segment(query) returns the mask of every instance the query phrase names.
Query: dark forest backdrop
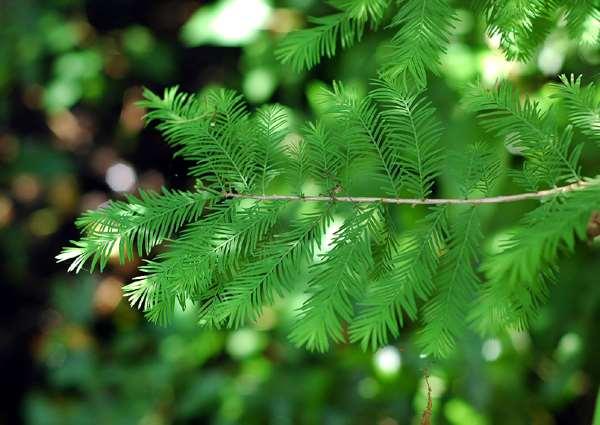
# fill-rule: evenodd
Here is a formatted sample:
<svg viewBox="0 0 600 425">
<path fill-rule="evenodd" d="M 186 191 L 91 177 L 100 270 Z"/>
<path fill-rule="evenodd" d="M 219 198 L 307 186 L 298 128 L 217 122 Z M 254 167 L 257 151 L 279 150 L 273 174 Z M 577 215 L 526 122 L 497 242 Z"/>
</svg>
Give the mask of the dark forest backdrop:
<svg viewBox="0 0 600 425">
<path fill-rule="evenodd" d="M 168 423 L 261 424 L 419 424 L 430 384 L 436 424 L 589 424 L 592 420 L 600 376 L 600 319 L 599 250 L 583 245 L 562 264 L 559 284 L 530 332 L 507 334 L 485 340 L 470 335 L 450 359 L 435 362 L 421 358 L 410 342 L 410 329 L 394 344 L 373 353 L 345 344 L 322 356 L 294 348 L 284 336 L 297 299 L 267 311 L 255 326 L 234 332 L 200 331 L 190 314 L 180 314 L 173 325 L 165 329 L 151 325 L 121 298 L 121 286 L 133 276 L 136 265 L 119 266 L 116 262 L 103 274 L 70 276 L 54 258 L 66 241 L 78 237 L 72 221 L 81 212 L 138 189 L 183 188 L 194 184 L 185 178 L 185 163 L 175 159 L 155 130 L 142 128 L 143 111 L 134 106 L 145 86 L 157 91 L 176 84 L 191 92 L 216 83 L 240 90 L 252 104 L 277 101 L 296 110 L 300 119 L 319 110 L 314 96 L 318 88 L 336 78 L 363 90 L 377 67 L 379 34 L 368 35 L 362 43 L 307 73 L 298 74 L 275 61 L 274 46 L 286 32 L 303 25 L 307 14 L 318 15 L 328 8 L 317 0 L 224 0 L 216 2 L 164 0 L 7 0 L 0 2 L 0 245 L 2 272 L 0 359 L 3 392 L 0 423 L 63 424 L 164 424 Z M 478 77 L 490 83 L 506 77 L 534 96 L 547 97 L 559 73 L 581 73 L 590 79 L 598 72 L 599 50 L 571 42 L 559 26 L 529 64 L 507 62 L 470 8 L 469 1 L 455 1 L 462 6 L 442 74 L 430 83 L 430 95 L 445 121 L 453 123 L 444 136 L 444 143 L 481 136 L 457 106 L 464 86 Z M 523 208 L 514 204 L 514 213 L 488 216 L 494 227 L 510 227 Z M 600 161 L 597 149 L 584 152 L 586 164 L 598 170 Z M 599 37 L 600 21 L 590 23 L 589 37 Z"/>
</svg>

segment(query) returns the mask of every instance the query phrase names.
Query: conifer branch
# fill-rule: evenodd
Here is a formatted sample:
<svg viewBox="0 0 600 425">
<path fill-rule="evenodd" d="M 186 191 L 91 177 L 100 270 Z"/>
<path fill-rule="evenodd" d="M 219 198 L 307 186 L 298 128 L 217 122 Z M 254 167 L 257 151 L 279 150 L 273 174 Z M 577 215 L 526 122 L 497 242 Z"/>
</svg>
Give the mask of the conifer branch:
<svg viewBox="0 0 600 425">
<path fill-rule="evenodd" d="M 425 199 L 403 198 L 375 197 L 360 197 L 328 195 L 282 195 L 276 194 L 270 195 L 250 194 L 227 192 L 223 193 L 223 197 L 229 199 L 237 198 L 264 201 L 294 201 L 319 202 L 373 203 L 401 204 L 412 205 L 436 205 L 459 204 L 466 205 L 489 204 L 507 203 L 516 202 L 533 199 L 541 199 L 547 197 L 571 192 L 584 189 L 594 183 L 597 180 L 582 180 L 571 184 L 550 189 L 540 191 L 490 197 L 474 198 L 429 198 Z"/>
<path fill-rule="evenodd" d="M 322 116 L 295 132 L 294 115 L 280 105 L 266 105 L 253 112 L 235 91 L 214 88 L 197 95 L 182 94 L 175 88 L 166 90 L 162 98 L 147 90 L 142 104 L 147 110 L 146 122 L 155 122 L 175 153 L 191 163 L 189 176 L 196 178 L 196 191 L 141 192 L 84 214 L 76 223 L 83 234 L 56 258 L 71 263 L 70 271 L 104 269 L 111 258 L 123 262 L 148 255 L 135 280 L 124 288 L 125 296 L 154 323 L 169 324 L 178 308 L 195 307 L 202 326 L 237 328 L 260 317 L 262 309 L 299 287 L 307 270 L 309 278 L 302 295 L 307 295 L 290 336 L 294 344 L 321 352 L 349 340 L 374 349 L 399 336 L 406 320 L 425 319 L 417 341 L 426 355 L 446 356 L 469 324 L 484 333 L 502 328 L 527 326 L 548 296 L 550 284 L 555 281 L 559 253 L 574 249 L 576 240 L 591 240 L 597 233 L 588 223 L 600 210 L 600 177 L 580 178 L 582 143 L 573 139 L 573 129 L 597 142 L 598 116 L 597 85 L 582 86 L 580 78 L 563 79 L 557 95 L 567 110 L 568 125 L 562 127 L 558 112 L 543 109 L 537 101 L 522 97 L 509 82 L 492 89 L 475 84 L 465 95 L 464 107 L 478 115 L 485 130 L 502 140 L 510 152 L 523 156 L 522 170 L 508 169 L 492 143 L 480 141 L 451 149 L 441 143 L 443 127 L 424 91 L 409 88 L 405 76 L 425 81 L 425 62 L 412 54 L 412 47 L 396 80 L 383 75 L 366 96 L 337 82 L 324 93 Z M 517 202 L 527 200 L 543 200 L 500 245 L 501 251 L 487 255 L 479 248 L 484 241 L 477 205 Z M 348 20 L 366 26 L 362 9 L 374 20 L 382 19 L 374 5 L 387 5 L 389 0 L 334 0 Z M 434 206 L 412 230 L 402 214 L 391 214 L 391 205 Z M 438 57 L 447 41 L 425 28 L 440 26 L 421 13 L 421 42 L 433 35 L 436 53 L 425 57 Z M 502 175 L 512 175 L 523 188 L 518 194 L 491 196 Z M 454 198 L 432 198 L 433 188 L 444 173 L 459 190 Z M 405 0 L 404 6 L 447 4 L 448 0 Z M 324 202 L 327 208 L 298 208 L 294 201 Z M 341 36 L 334 31 L 330 46 L 317 45 L 327 53 Z M 411 26 L 406 21 L 400 31 L 409 40 Z M 350 196 L 361 189 L 376 197 Z M 301 191 L 308 185 L 315 188 L 312 196 Z M 290 192 L 276 194 L 283 183 Z M 316 50 L 318 60 L 324 52 Z"/>
</svg>

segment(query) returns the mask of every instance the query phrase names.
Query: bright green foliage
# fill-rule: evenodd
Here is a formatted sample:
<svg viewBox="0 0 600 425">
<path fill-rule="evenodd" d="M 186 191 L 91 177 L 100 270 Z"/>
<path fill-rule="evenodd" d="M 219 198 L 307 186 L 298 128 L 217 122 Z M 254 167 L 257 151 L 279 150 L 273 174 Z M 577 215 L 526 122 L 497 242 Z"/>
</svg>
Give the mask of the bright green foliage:
<svg viewBox="0 0 600 425">
<path fill-rule="evenodd" d="M 281 171 L 281 164 L 285 159 L 283 150 L 280 142 L 285 136 L 288 125 L 288 115 L 285 110 L 279 105 L 270 105 L 262 108 L 257 111 L 255 121 L 255 125 L 251 128 L 255 133 L 255 142 L 257 145 L 255 152 L 255 163 L 258 167 L 259 186 L 263 192 L 273 178 L 275 178 Z"/>
<path fill-rule="evenodd" d="M 427 70 L 437 74 L 441 56 L 445 53 L 453 23 L 453 11 L 447 0 L 407 0 L 400 2 L 399 10 L 390 26 L 398 31 L 392 38 L 384 72 L 393 78 L 404 77 L 409 81 L 413 81 L 419 86 L 425 86 L 427 79 Z"/>
<path fill-rule="evenodd" d="M 239 327 L 260 317 L 262 308 L 301 288 L 297 278 L 308 265 L 307 298 L 290 338 L 297 344 L 322 351 L 346 339 L 346 323 L 349 339 L 374 348 L 397 336 L 406 319 L 416 320 L 421 310 L 424 324 L 417 338 L 425 354 L 447 355 L 466 328 L 468 314 L 477 328 L 486 329 L 488 323 L 523 326 L 546 295 L 560 246 L 573 247 L 575 234 L 582 238 L 587 216 L 600 206 L 597 181 L 591 181 L 586 189 L 550 199 L 528 216 L 502 253 L 484 260 L 485 284 L 478 270 L 483 237 L 478 204 L 464 207 L 455 214 L 452 206 L 436 206 L 412 231 L 400 232 L 395 217 L 398 207 L 378 204 L 339 204 L 334 197 L 366 189 L 351 178 L 356 175 L 371 182 L 363 195 L 429 198 L 442 168 L 448 165 L 463 199 L 489 196 L 505 170 L 489 145 L 475 142 L 463 152 L 449 152 L 440 145 L 441 125 L 424 93 L 407 93 L 397 81 L 377 80 L 371 93 L 364 98 L 336 83 L 324 96 L 329 106 L 323 120 L 304 126 L 296 140 L 284 143 L 290 131 L 285 111 L 280 106 L 266 106 L 251 114 L 236 93 L 216 90 L 195 98 L 167 89 L 163 98 L 146 92 L 149 120 L 160 119 L 159 128 L 179 153 L 192 163 L 190 174 L 198 178 L 198 192 L 144 193 L 85 214 L 78 222 L 85 236 L 59 256 L 79 271 L 87 262 L 104 267 L 115 246 L 122 261 L 151 253 L 153 247 L 168 239 L 167 249 L 141 267 L 142 275 L 124 289 L 131 303 L 143 309 L 151 321 L 165 324 L 171 319 L 177 306 L 197 305 L 200 323 L 215 327 Z M 516 91 L 506 83 L 493 90 L 474 85 L 463 103 L 479 114 L 483 126 L 525 157 L 525 168 L 518 176 L 534 178 L 536 189 L 579 178 L 579 148 L 571 145 L 571 124 L 562 129 L 530 99 L 521 102 Z M 267 195 L 286 187 L 302 196 L 319 193 L 302 193 L 308 181 L 333 198 L 309 212 L 293 208 L 296 202 L 227 198 L 221 191 Z M 336 214 L 345 220 L 330 240 L 323 239 Z M 586 95 L 572 90 L 565 94 L 568 108 L 574 100 L 586 104 Z M 572 115 L 574 125 L 590 134 L 585 122 Z M 290 224 L 280 218 L 292 214 Z"/>
<path fill-rule="evenodd" d="M 343 324 L 351 320 L 354 314 L 354 301 L 359 298 L 367 282 L 368 271 L 373 267 L 369 241 L 369 234 L 376 218 L 377 207 L 356 208 L 333 239 L 331 248 L 311 270 L 312 278 L 309 284 L 311 295 L 307 302 L 303 305 L 299 319 L 291 335 L 291 341 L 313 350 L 326 351 L 329 347 L 329 340 L 336 342 L 344 342 Z"/>
<path fill-rule="evenodd" d="M 558 99 L 563 99 L 568 109 L 571 121 L 576 128 L 596 142 L 600 147 L 600 90 L 592 83 L 586 86 L 582 86 L 581 77 L 576 78 L 573 76 L 569 79 L 564 75 L 560 77 L 563 84 L 555 86 L 559 89 Z"/>
<path fill-rule="evenodd" d="M 250 179 L 254 177 L 253 168 L 258 165 L 254 162 L 256 150 L 264 149 L 272 136 L 266 135 L 264 143 L 255 147 L 255 152 L 248 150 L 251 145 L 241 142 L 250 132 L 251 125 L 244 101 L 241 96 L 232 91 L 223 89 L 210 90 L 201 100 L 192 95 L 177 92 L 177 88 L 166 90 L 163 99 L 148 91 L 145 92 L 145 100 L 139 105 L 150 109 L 146 122 L 159 121 L 158 129 L 162 131 L 167 142 L 176 149 L 176 155 L 194 162 L 191 172 L 191 176 L 210 176 L 210 183 L 216 183 L 222 189 L 234 187 L 247 190 L 251 183 Z M 273 117 L 272 128 L 280 127 L 280 119 Z M 260 123 L 257 127 L 260 132 Z M 258 121 L 262 119 L 259 114 Z"/>
<path fill-rule="evenodd" d="M 502 173 L 502 167 L 500 161 L 489 146 L 482 142 L 477 142 L 467 146 L 466 151 L 453 154 L 450 163 L 456 180 L 460 182 L 459 191 L 464 198 L 469 198 L 482 195 L 489 196 Z"/>
<path fill-rule="evenodd" d="M 209 194 L 178 191 L 169 191 L 164 188 L 162 194 L 140 191 L 139 197 L 127 196 L 126 202 L 118 201 L 111 202 L 105 207 L 98 210 L 85 212 L 76 222 L 76 226 L 86 235 L 79 241 L 73 241 L 74 247 L 65 249 L 58 257 L 59 261 L 72 260 L 70 270 L 80 271 L 89 260 L 91 272 L 97 265 L 102 272 L 113 252 L 117 248 L 120 261 L 131 260 L 134 256 L 134 247 L 137 247 L 137 255 L 149 254 L 151 249 L 172 235 L 186 223 L 200 218 L 205 202 L 212 196 Z"/>
<path fill-rule="evenodd" d="M 557 27 L 561 19 L 565 20 L 570 36 L 582 43 L 598 45 L 600 40 L 588 40 L 585 36 L 586 27 L 588 23 L 597 24 L 600 20 L 600 10 L 597 0 L 508 0 L 504 1 L 488 0 L 481 0 L 477 1 L 478 10 L 485 16 L 489 37 L 500 36 L 500 45 L 509 59 L 526 60 L 531 58 L 536 50 L 552 30 Z"/>
<path fill-rule="evenodd" d="M 469 206 L 466 210 L 459 213 L 450 229 L 449 241 L 446 254 L 442 258 L 437 277 L 437 292 L 424 307 L 424 326 L 419 341 L 425 353 L 443 356 L 449 353 L 454 346 L 454 340 L 467 328 L 464 319 L 465 311 L 470 310 L 476 292 L 481 284 L 475 265 L 479 260 L 480 245 L 483 238 L 478 210 L 478 206 Z M 463 156 L 455 161 L 455 169 L 460 170 L 461 192 L 464 197 L 478 192 L 486 196 L 490 194 L 501 170 L 499 162 L 489 150 L 482 144 L 471 145 Z"/>
<path fill-rule="evenodd" d="M 290 337 L 295 344 L 322 352 L 348 340 L 372 349 L 387 343 L 409 320 L 422 324 L 415 337 L 424 354 L 447 356 L 469 326 L 484 332 L 510 326 L 525 327 L 549 292 L 559 253 L 574 248 L 576 239 L 584 239 L 587 220 L 600 206 L 600 181 L 592 178 L 583 183 L 580 161 L 583 137 L 599 141 L 599 101 L 595 85 L 582 86 L 581 79 L 563 77 L 553 106 L 543 109 L 538 102 L 522 96 L 508 81 L 490 88 L 476 83 L 465 92 L 462 109 L 475 115 L 491 139 L 485 142 L 463 143 L 453 151 L 443 141 L 444 129 L 426 92 L 427 72 L 435 72 L 450 36 L 454 13 L 446 0 L 368 0 L 341 0 L 330 3 L 338 13 L 314 20 L 317 26 L 291 34 L 278 50 L 281 60 L 299 69 L 309 68 L 336 51 L 339 39 L 343 48 L 359 41 L 368 25 L 373 29 L 385 21 L 387 7 L 398 7 L 392 23 L 391 54 L 368 94 L 363 96 L 337 82 L 322 93 L 323 116 L 296 129 L 289 111 L 278 105 L 266 105 L 251 112 L 242 97 L 231 90 L 211 89 L 197 95 L 183 94 L 176 88 L 167 89 L 162 97 L 147 90 L 142 104 L 176 154 L 191 163 L 189 175 L 197 180 L 195 192 L 145 192 L 85 214 L 77 223 L 84 235 L 57 257 L 78 271 L 86 266 L 104 268 L 112 254 L 124 261 L 137 256 L 151 256 L 140 268 L 141 275 L 125 288 L 125 295 L 155 323 L 169 324 L 177 309 L 195 308 L 201 326 L 236 328 L 258 320 L 264 308 L 298 291 L 305 299 Z M 509 57 L 528 58 L 544 39 L 545 29 L 562 15 L 570 29 L 594 14 L 589 2 L 532 1 L 478 2 L 492 34 L 498 34 Z M 537 195 L 542 204 L 529 213 L 497 254 L 486 254 L 483 202 L 498 202 L 491 197 L 505 174 L 511 176 L 527 191 L 551 190 Z M 412 204 L 428 203 L 440 189 L 460 198 L 432 202 L 419 221 L 399 210 L 405 207 L 384 202 L 386 196 Z M 494 140 L 524 161 L 515 170 L 504 167 Z M 566 109 L 568 122 L 561 122 L 560 108 Z M 573 183 L 563 194 L 555 186 Z M 584 31 L 571 30 L 571 35 L 584 37 Z M 165 245 L 157 254 L 152 248 Z"/>
<path fill-rule="evenodd" d="M 577 238 L 585 240 L 587 224 L 591 214 L 600 207 L 600 191 L 597 181 L 593 181 L 587 190 L 576 192 L 553 198 L 525 216 L 521 224 L 502 245 L 502 252 L 487 259 L 482 266 L 482 270 L 489 281 L 483 288 L 473 315 L 474 322 L 479 329 L 489 332 L 508 326 L 519 328 L 526 327 L 540 305 L 547 297 L 556 269 L 555 261 L 561 251 L 573 251 Z"/>
<path fill-rule="evenodd" d="M 597 0 L 575 0 L 564 4 L 564 13 L 566 20 L 567 28 L 571 36 L 584 44 L 594 45 L 598 43 L 598 39 L 586 37 L 586 31 L 587 31 L 600 23 L 600 6 Z"/>
<path fill-rule="evenodd" d="M 334 133 L 326 126 L 321 122 L 315 123 L 308 123 L 303 132 L 306 150 L 310 153 L 308 155 L 311 159 L 310 170 L 311 176 L 314 180 L 322 182 L 323 189 L 328 192 L 334 189 L 335 185 L 339 183 L 336 176 L 338 175 L 342 163 L 342 159 L 338 154 L 332 143 Z"/>
<path fill-rule="evenodd" d="M 360 341 L 364 348 L 371 347 L 376 348 L 388 342 L 388 333 L 398 338 L 401 327 L 404 323 L 404 315 L 413 320 L 417 317 L 417 302 L 428 299 L 435 287 L 433 279 L 447 238 L 447 207 L 439 207 L 431 210 L 424 220 L 413 230 L 404 235 L 399 242 L 399 252 L 392 258 L 393 270 L 370 284 L 356 316 L 351 324 L 350 333 L 352 341 Z"/>
<path fill-rule="evenodd" d="M 383 17 L 390 0 L 334 0 L 329 3 L 339 12 L 324 17 L 310 18 L 309 22 L 314 25 L 310 28 L 294 32 L 282 42 L 277 52 L 277 56 L 282 63 L 289 63 L 297 70 L 309 69 L 318 64 L 323 56 L 330 58 L 336 55 L 338 40 L 343 48 L 347 48 L 360 41 L 363 36 L 366 24 L 370 24 L 372 29 L 376 28 Z"/>
<path fill-rule="evenodd" d="M 384 123 L 391 142 L 395 147 L 395 156 L 394 161 L 399 169 L 411 175 L 411 179 L 407 179 L 403 183 L 409 194 L 421 199 L 425 199 L 430 195 L 435 179 L 439 174 L 444 160 L 444 154 L 439 145 L 439 141 L 442 130 L 441 124 L 435 115 L 435 110 L 425 96 L 420 93 L 410 93 L 397 84 L 392 83 L 388 80 L 378 80 L 376 83 L 377 87 L 371 93 L 372 97 L 381 103 L 385 108 L 382 114 Z"/>
<path fill-rule="evenodd" d="M 344 188 L 351 189 L 353 184 L 350 179 L 355 175 L 358 169 L 362 175 L 375 181 L 380 191 L 390 196 L 399 196 L 402 183 L 400 174 L 399 159 L 401 152 L 399 143 L 386 136 L 390 133 L 386 129 L 381 115 L 370 98 L 360 98 L 354 93 L 345 89 L 340 83 L 334 83 L 333 88 L 327 95 L 331 102 L 331 115 L 341 127 L 338 131 L 339 144 L 341 148 L 341 154 L 338 161 L 342 164 L 345 178 L 342 180 Z"/>
<path fill-rule="evenodd" d="M 564 181 L 577 181 L 581 178 L 578 164 L 582 146 L 578 145 L 572 148 L 572 130 L 570 126 L 562 130 L 557 127 L 557 121 L 552 110 L 542 114 L 538 103 L 527 98 L 522 103 L 518 94 L 509 83 L 503 82 L 496 88 L 486 89 L 476 84 L 465 96 L 464 104 L 467 109 L 477 112 L 484 128 L 502 138 L 509 148 L 523 155 L 525 160 L 522 179 L 528 182 L 527 188 L 537 188 L 541 184 L 552 186 Z"/>
<path fill-rule="evenodd" d="M 171 243 L 168 251 L 159 255 L 156 261 L 151 261 L 140 269 L 147 274 L 125 288 L 127 296 L 134 305 L 143 306 L 149 317 L 157 322 L 166 323 L 171 319 L 177 299 L 183 306 L 188 301 L 193 301 L 210 289 L 219 274 L 228 275 L 234 271 L 240 260 L 256 248 L 258 242 L 273 226 L 282 207 L 281 204 L 262 204 L 240 211 L 235 211 L 236 203 L 223 206 L 214 206 L 202 222 L 190 226 L 179 239 Z"/>
<path fill-rule="evenodd" d="M 336 53 L 340 44 L 344 50 L 362 39 L 367 23 L 373 30 L 382 25 L 392 31 L 385 53 L 381 71 L 387 78 L 398 79 L 409 86 L 426 87 L 428 72 L 437 73 L 443 56 L 446 51 L 456 20 L 452 2 L 445 0 L 400 0 L 396 2 L 385 0 L 339 0 L 328 2 L 337 10 L 333 14 L 309 19 L 310 27 L 292 32 L 282 41 L 277 52 L 279 60 L 299 71 L 315 67 L 323 57 L 332 58 Z M 475 9 L 486 23 L 488 37 L 499 38 L 500 46 L 508 59 L 525 61 L 531 59 L 552 31 L 565 23 L 570 37 L 582 44 L 599 46 L 600 39 L 594 30 L 600 23 L 600 5 L 597 0 L 474 0 Z"/>
<path fill-rule="evenodd" d="M 465 311 L 469 310 L 478 287 L 481 283 L 475 269 L 474 263 L 478 260 L 479 245 L 483 237 L 480 227 L 480 220 L 476 207 L 471 206 L 459 215 L 450 230 L 450 241 L 447 248 L 448 252 L 443 256 L 437 276 L 437 292 L 424 307 L 423 317 L 425 324 L 419 336 L 424 353 L 444 356 L 453 348 L 455 339 L 466 326 L 464 319 Z"/>
<path fill-rule="evenodd" d="M 488 26 L 488 32 L 491 37 L 496 36 L 500 37 L 500 44 L 508 58 L 523 60 L 530 58 L 536 48 L 546 37 L 558 18 L 556 10 L 559 2 L 555 0 L 510 0 L 502 2 L 491 0 L 480 1 Z"/>
<path fill-rule="evenodd" d="M 249 263 L 240 270 L 231 281 L 226 284 L 219 304 L 216 310 L 219 320 L 226 320 L 228 326 L 239 326 L 250 320 L 257 320 L 263 306 L 273 304 L 276 295 L 282 296 L 288 293 L 292 288 L 291 283 L 302 265 L 312 260 L 315 250 L 321 243 L 321 238 L 331 220 L 329 211 L 308 214 L 292 226 L 290 230 L 274 236 L 274 238 L 254 253 Z"/>
</svg>

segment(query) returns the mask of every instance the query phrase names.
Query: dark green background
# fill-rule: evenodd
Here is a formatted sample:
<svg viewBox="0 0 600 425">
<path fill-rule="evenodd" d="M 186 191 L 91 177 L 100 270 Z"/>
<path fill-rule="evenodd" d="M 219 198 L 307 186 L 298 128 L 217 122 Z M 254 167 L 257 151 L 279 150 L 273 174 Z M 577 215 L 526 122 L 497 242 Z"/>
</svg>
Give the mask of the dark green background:
<svg viewBox="0 0 600 425">
<path fill-rule="evenodd" d="M 62 246 L 77 236 L 72 220 L 82 211 L 123 195 L 111 191 L 104 180 L 107 167 L 121 161 L 136 171 L 139 188 L 190 187 L 182 160 L 170 160 L 170 152 L 155 130 L 141 128 L 141 112 L 134 107 L 142 86 L 157 90 L 176 84 L 191 92 L 216 83 L 243 91 L 252 103 L 279 102 L 295 110 L 298 120 L 318 114 L 315 92 L 335 78 L 365 91 L 378 66 L 378 46 L 386 31 L 367 35 L 361 44 L 310 72 L 299 74 L 279 65 L 273 55 L 275 43 L 286 32 L 303 24 L 306 14 L 322 14 L 330 10 L 319 1 L 293 0 L 272 2 L 269 21 L 250 38 L 227 42 L 226 37 L 251 21 L 256 8 L 238 11 L 248 18 L 219 24 L 225 35 L 210 31 L 211 17 L 227 2 L 115 0 L 6 0 L 0 3 L 0 245 L 2 272 L 0 362 L 3 393 L 0 423 L 61 424 L 163 424 L 175 423 L 248 424 L 417 424 L 426 403 L 425 374 L 431 375 L 435 424 L 591 424 L 600 376 L 600 272 L 598 248 L 581 243 L 561 264 L 560 280 L 530 332 L 506 334 L 484 341 L 472 334 L 462 339 L 454 356 L 441 362 L 421 358 L 411 339 L 411 326 L 387 352 L 401 359 L 400 368 L 387 374 L 378 365 L 379 355 L 345 344 L 322 356 L 291 347 L 286 338 L 295 299 L 267 311 L 258 324 L 237 332 L 208 332 L 196 326 L 193 314 L 180 314 L 169 328 L 154 327 L 119 297 L 120 286 L 131 279 L 138 264 L 111 267 L 104 275 L 71 275 L 53 261 Z M 456 2 L 460 19 L 440 76 L 431 79 L 429 93 L 447 127 L 442 142 L 453 147 L 480 138 L 499 147 L 508 162 L 515 162 L 498 141 L 485 136 L 458 106 L 465 84 L 479 77 L 490 82 L 499 76 L 509 77 L 523 91 L 547 100 L 558 72 L 583 73 L 589 81 L 598 71 L 600 51 L 568 41 L 564 29 L 558 28 L 540 53 L 528 64 L 509 64 L 485 39 L 483 24 L 469 9 L 469 2 Z M 496 242 L 533 203 L 485 209 L 486 250 L 493 250 Z M 598 174 L 600 156 L 590 143 L 583 154 L 586 175 Z M 402 213 L 408 223 L 422 212 L 409 210 Z M 437 192 L 452 192 L 443 177 Z M 507 179 L 498 191 L 515 190 Z M 564 60 L 552 70 L 548 60 Z"/>
</svg>

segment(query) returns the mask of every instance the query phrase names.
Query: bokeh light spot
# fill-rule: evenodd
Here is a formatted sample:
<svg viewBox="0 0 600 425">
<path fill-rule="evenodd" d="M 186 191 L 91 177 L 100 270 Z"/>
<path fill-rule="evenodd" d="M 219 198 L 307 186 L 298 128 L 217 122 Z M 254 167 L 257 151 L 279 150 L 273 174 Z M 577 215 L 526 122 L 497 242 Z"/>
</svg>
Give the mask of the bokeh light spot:
<svg viewBox="0 0 600 425">
<path fill-rule="evenodd" d="M 12 186 L 12 191 L 14 196 L 17 200 L 25 203 L 29 203 L 35 201 L 40 196 L 42 189 L 41 183 L 37 177 L 31 174 L 24 173 L 18 175 L 13 179 Z"/>
<path fill-rule="evenodd" d="M 32 214 L 29 220 L 29 228 L 32 234 L 39 237 L 44 237 L 49 235 L 53 233 L 57 230 L 58 226 L 58 219 L 54 211 L 50 209 L 46 208 L 37 211 Z"/>
<path fill-rule="evenodd" d="M 498 359 L 502 352 L 502 345 L 500 341 L 496 338 L 492 338 L 485 341 L 484 342 L 481 350 L 483 358 L 487 361 L 494 361 Z"/>
<path fill-rule="evenodd" d="M 567 43 L 560 40 L 550 40 L 544 44 L 544 45 L 538 56 L 537 63 L 538 67 L 543 74 L 549 76 L 556 75 L 562 70 L 566 55 Z"/>
<path fill-rule="evenodd" d="M 374 363 L 377 370 L 384 375 L 395 375 L 400 369 L 402 361 L 400 351 L 395 347 L 391 346 L 387 346 L 380 349 L 375 353 L 374 358 Z"/>
<path fill-rule="evenodd" d="M 466 402 L 460 399 L 451 399 L 444 405 L 444 413 L 450 424 L 457 425 L 469 424 L 470 425 L 487 425 L 487 420 L 470 405 Z"/>
<path fill-rule="evenodd" d="M 111 189 L 116 192 L 125 192 L 133 189 L 137 181 L 137 176 L 134 169 L 130 165 L 120 162 L 110 166 L 106 172 L 106 182 Z"/>
<path fill-rule="evenodd" d="M 357 390 L 360 396 L 365 399 L 371 399 L 377 396 L 380 390 L 379 384 L 374 378 L 368 377 L 363 379 L 358 383 Z"/>
<path fill-rule="evenodd" d="M 227 46 L 237 46 L 246 44 L 253 40 L 261 29 L 265 28 L 272 11 L 271 6 L 264 0 L 222 0 L 217 5 L 200 7 L 183 27 L 181 34 L 182 39 L 187 45 L 194 46 L 205 44 L 211 44 Z"/>
<path fill-rule="evenodd" d="M 269 69 L 263 68 L 257 68 L 252 70 L 251 70 L 245 75 L 243 83 L 243 91 L 248 100 L 253 103 L 261 103 L 267 101 L 272 95 L 276 87 L 276 82 L 274 74 Z"/>
<path fill-rule="evenodd" d="M 114 276 L 109 276 L 99 282 L 94 295 L 94 309 L 101 315 L 107 315 L 113 312 L 119 304 L 122 298 L 122 282 Z"/>
<path fill-rule="evenodd" d="M 565 360 L 574 356 L 580 352 L 582 348 L 583 344 L 582 339 L 578 334 L 573 332 L 569 332 L 562 336 L 559 342 L 557 349 L 557 354 L 560 360 Z"/>
<path fill-rule="evenodd" d="M 0 194 L 0 228 L 4 227 L 11 222 L 14 215 L 14 211 L 13 204 L 10 198 L 7 197 Z"/>
<path fill-rule="evenodd" d="M 240 359 L 245 358 L 257 353 L 264 347 L 265 343 L 263 335 L 256 331 L 249 329 L 242 329 L 232 333 L 229 337 L 226 344 L 226 350 L 232 357 Z"/>
</svg>

